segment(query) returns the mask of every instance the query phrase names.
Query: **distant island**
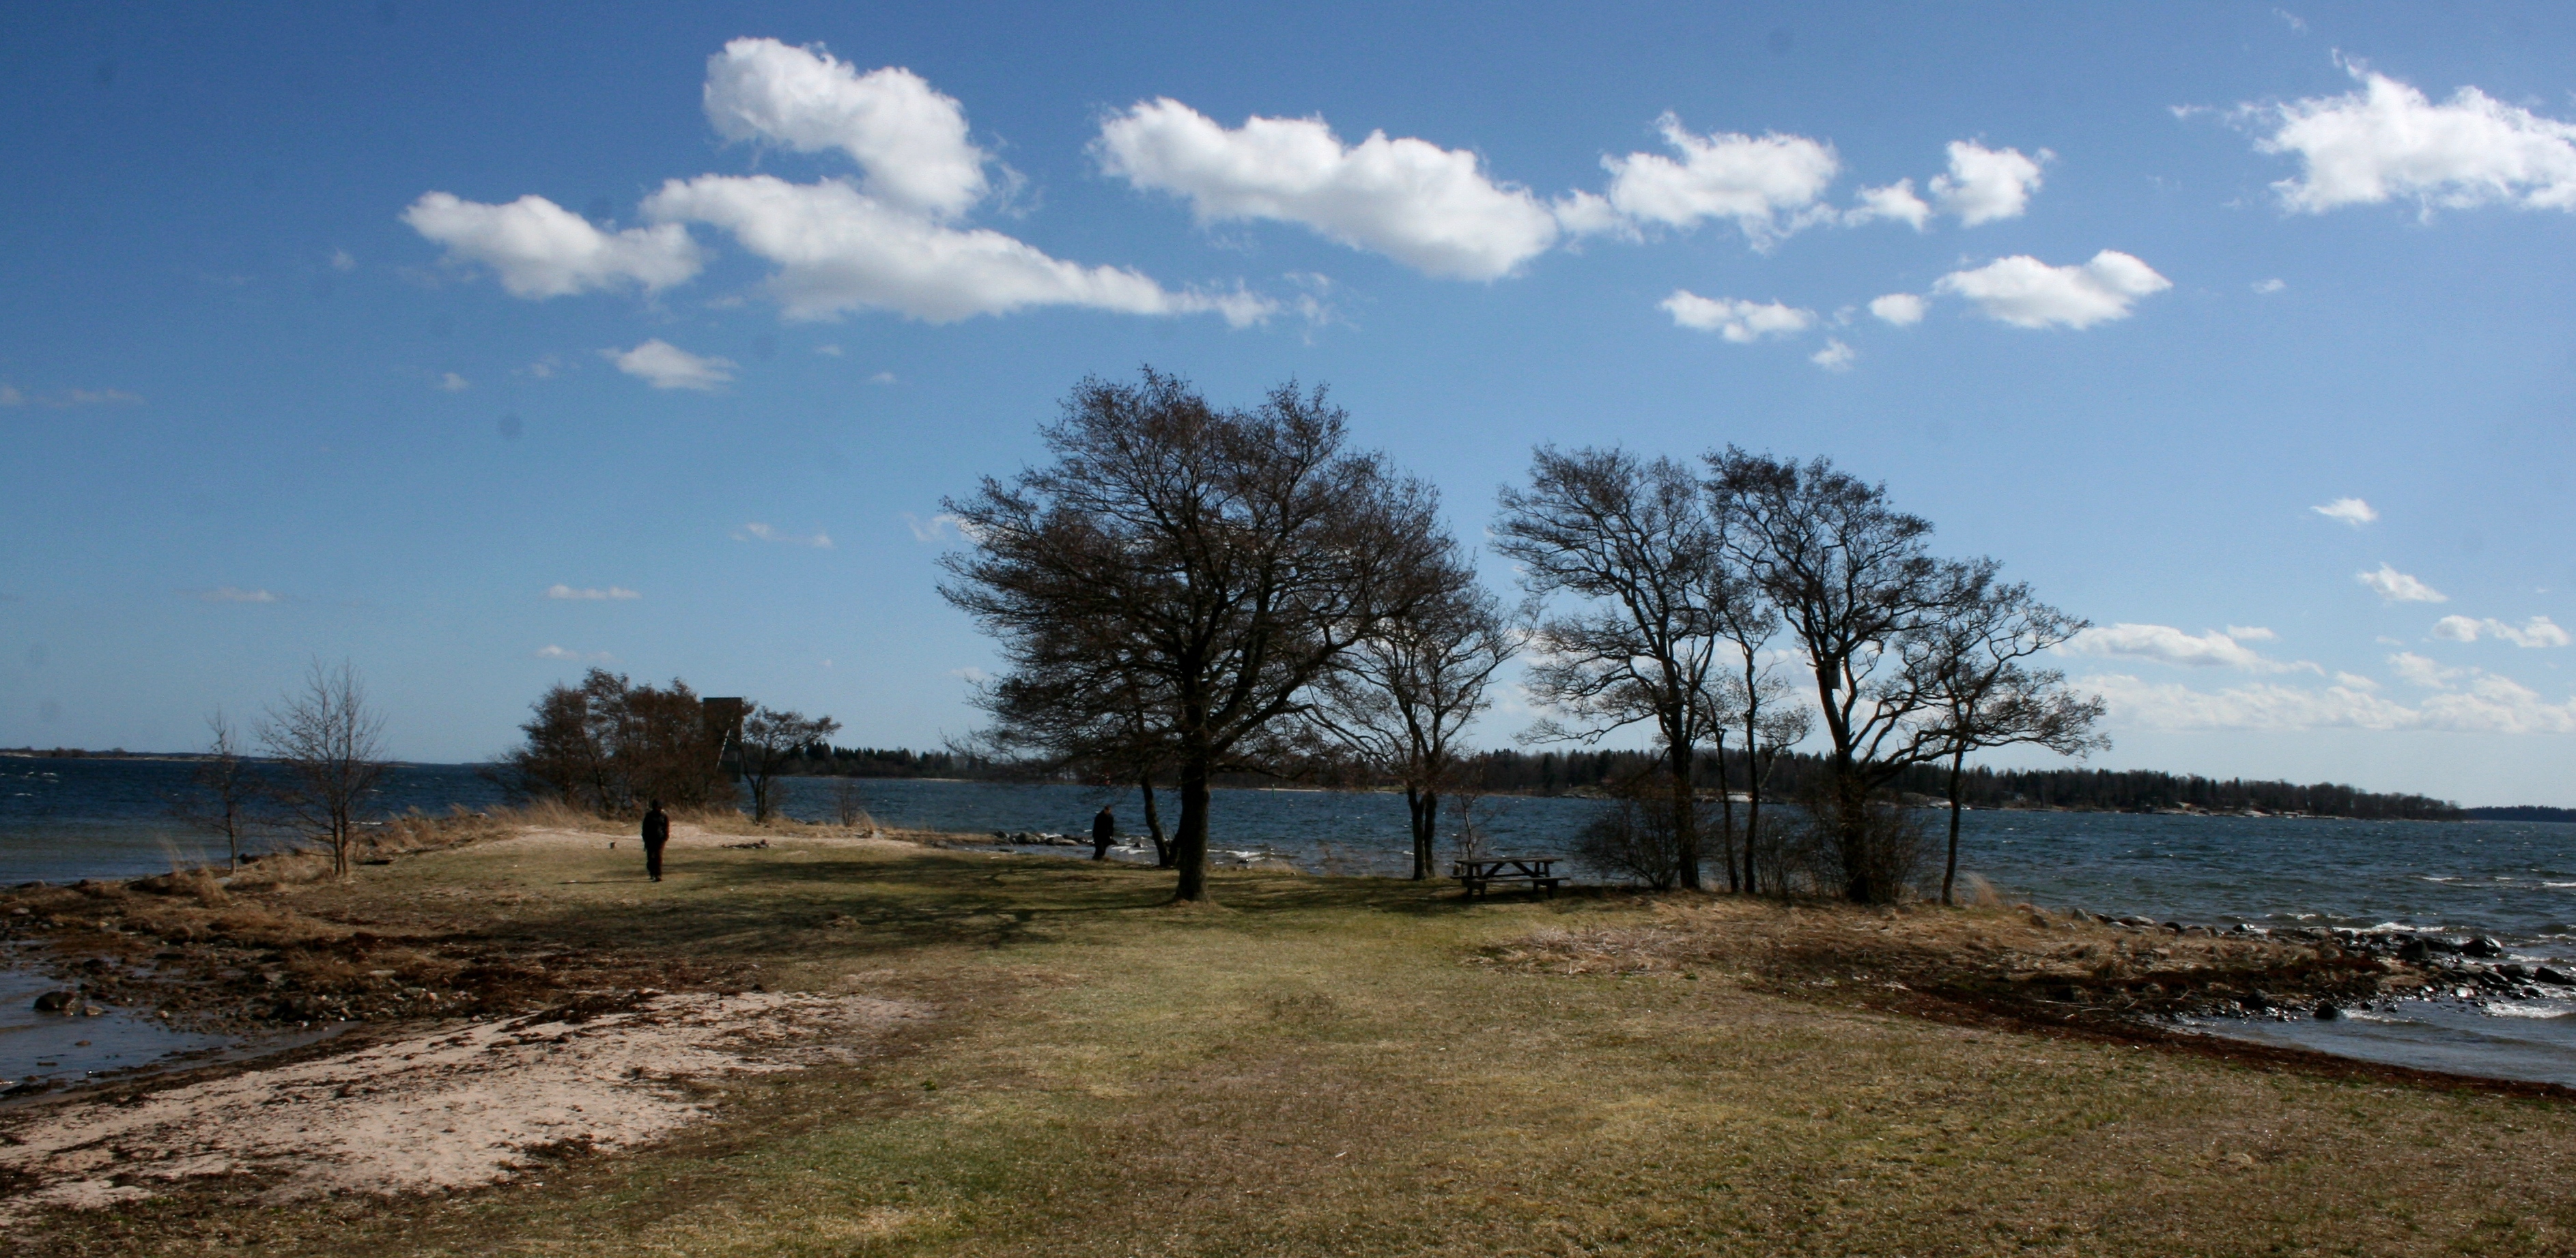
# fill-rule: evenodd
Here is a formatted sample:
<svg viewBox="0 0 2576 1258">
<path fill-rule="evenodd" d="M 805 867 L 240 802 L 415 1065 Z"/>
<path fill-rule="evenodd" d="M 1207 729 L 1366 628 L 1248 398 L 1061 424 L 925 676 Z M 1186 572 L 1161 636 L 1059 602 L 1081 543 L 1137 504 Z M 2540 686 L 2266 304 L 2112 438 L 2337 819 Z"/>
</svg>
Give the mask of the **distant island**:
<svg viewBox="0 0 2576 1258">
<path fill-rule="evenodd" d="M 2477 820 L 2576 821 L 2576 810 L 2534 806 L 2471 808 L 2417 794 L 2372 792 L 2341 784 L 2211 778 L 2154 771 L 2065 768 L 2002 771 L 1980 767 L 1967 771 L 1962 802 L 1970 808 L 2322 817 L 2373 820 Z M 1504 751 L 1485 752 L 1473 760 L 1474 790 L 1487 794 L 1590 795 L 1651 769 L 1660 757 L 1640 750 Z M 1048 780 L 1064 776 L 1052 768 L 947 751 L 816 746 L 784 770 L 797 775 L 875 778 L 957 778 L 1014 781 Z M 1312 764 L 1292 778 L 1247 774 L 1220 775 L 1221 786 L 1266 786 L 1289 780 L 1306 785 L 1360 789 L 1390 787 L 1339 764 Z M 1764 788 L 1767 797 L 1792 801 L 1825 771 L 1823 756 L 1790 751 L 1777 757 Z M 1718 755 L 1705 752 L 1696 781 L 1710 789 L 1722 782 L 1740 793 L 1750 779 L 1750 765 L 1740 752 L 1729 751 L 1721 775 Z M 1938 766 L 1918 766 L 1892 784 L 1906 796 L 1933 797 L 1944 789 Z"/>
<path fill-rule="evenodd" d="M 2511 821 L 2565 823 L 2576 824 L 2576 809 L 2542 806 L 2541 805 L 2474 807 L 2461 810 L 2465 819 L 2481 821 Z"/>
<path fill-rule="evenodd" d="M 2211 778 L 2154 771 L 2067 768 L 2007 770 L 1970 768 L 1963 784 L 1963 804 L 1973 809 L 2339 818 L 2366 820 L 2497 821 L 2576 824 L 2576 809 L 2537 805 L 2467 807 L 2417 794 L 2372 792 L 2341 784 Z M 1080 778 L 1054 768 L 949 750 L 816 746 L 782 767 L 789 776 L 1030 782 Z M 1505 749 L 1477 756 L 1475 791 L 1496 795 L 1592 796 L 1656 763 L 1653 753 L 1634 750 L 1524 751 Z M 1327 764 L 1293 778 L 1251 774 L 1220 774 L 1217 785 L 1247 787 L 1295 784 L 1345 789 L 1384 789 L 1391 785 Z M 1764 788 L 1767 799 L 1791 800 L 1824 770 L 1821 756 L 1793 752 L 1780 755 Z M 0 757 L 193 760 L 199 753 L 18 747 L 0 749 Z M 1704 754 L 1701 784 L 1712 789 L 1721 780 L 1740 793 L 1748 779 L 1745 758 L 1730 750 L 1722 780 L 1716 755 Z M 1925 801 L 1941 793 L 1938 769 L 1926 765 L 1900 777 L 1895 786 L 1903 795 Z"/>
</svg>

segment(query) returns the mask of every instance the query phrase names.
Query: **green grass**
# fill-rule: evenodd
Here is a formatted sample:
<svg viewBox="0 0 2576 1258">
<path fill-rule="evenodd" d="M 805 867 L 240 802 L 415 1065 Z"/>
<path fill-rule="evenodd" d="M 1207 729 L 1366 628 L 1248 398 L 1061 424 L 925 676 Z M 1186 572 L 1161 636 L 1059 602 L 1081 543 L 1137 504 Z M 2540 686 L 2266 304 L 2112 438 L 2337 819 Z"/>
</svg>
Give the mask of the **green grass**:
<svg viewBox="0 0 2576 1258">
<path fill-rule="evenodd" d="M 58 1221 L 38 1245 L 59 1252 L 443 1254 L 1777 1254 L 2561 1254 L 2576 1250 L 2576 1117 L 2565 1105 L 2338 1081 L 2120 1045 L 1955 1027 L 1679 978 L 1558 977 L 1475 963 L 1478 948 L 1549 926 L 1588 927 L 1644 918 L 1649 909 L 1619 897 L 1464 905 L 1440 889 L 1381 880 L 1220 873 L 1215 911 L 1168 906 L 1168 874 L 1054 859 L 789 846 L 762 852 L 688 853 L 659 888 L 634 880 L 625 851 L 512 855 L 507 845 L 462 849 L 371 870 L 354 886 L 291 893 L 302 911 L 757 969 L 770 987 L 861 991 L 927 1001 L 940 1015 L 869 1063 L 724 1086 L 722 1117 L 653 1150 L 553 1164 L 513 1186 L 444 1198 L 257 1206 L 205 1194 Z"/>
</svg>

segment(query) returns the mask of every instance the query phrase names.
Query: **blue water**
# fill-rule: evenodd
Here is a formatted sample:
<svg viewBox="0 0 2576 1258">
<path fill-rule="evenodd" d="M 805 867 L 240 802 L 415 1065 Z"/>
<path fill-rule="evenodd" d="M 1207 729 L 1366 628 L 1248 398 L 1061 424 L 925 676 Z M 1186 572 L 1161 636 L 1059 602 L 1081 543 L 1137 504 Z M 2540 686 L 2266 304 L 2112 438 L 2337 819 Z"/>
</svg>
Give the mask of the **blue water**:
<svg viewBox="0 0 2576 1258">
<path fill-rule="evenodd" d="M 222 864 L 226 855 L 222 838 L 193 830 L 171 816 L 171 800 L 188 792 L 194 763 L 183 761 L 0 756 L 0 886 L 31 880 L 62 882 L 88 877 L 132 877 L 167 872 L 178 862 Z M 472 765 L 399 765 L 387 775 L 369 811 L 376 816 L 397 815 L 412 808 L 440 814 L 457 804 L 476 811 L 499 803 L 504 792 Z M 246 845 L 250 852 L 280 844 L 286 836 L 274 833 L 255 837 Z"/>
<path fill-rule="evenodd" d="M 2493 936 L 2522 962 L 2576 966 L 2576 824 L 2381 822 L 1990 811 L 1964 817 L 1961 865 L 2014 900 L 2200 924 L 2432 929 Z M 0 758 L 0 882 L 130 876 L 167 871 L 173 859 L 221 858 L 221 850 L 169 819 L 166 798 L 187 783 L 186 762 Z M 2213 1025 L 2211 1029 L 2417 1066 L 2576 1083 L 2576 1001 L 2548 999 L 2501 1004 L 2414 1002 L 2345 1021 Z M 1410 868 L 1404 801 L 1391 793 L 1219 789 L 1211 803 L 1211 845 L 1225 857 L 1280 857 L 1317 872 L 1399 874 Z M 1125 833 L 1144 829 L 1133 789 L 876 779 L 856 781 L 862 806 L 885 826 L 970 832 L 1023 831 L 1087 834 L 1092 813 L 1111 803 Z M 1493 851 L 1562 851 L 1599 804 L 1571 798 L 1492 797 L 1475 803 L 1472 817 Z M 391 772 L 376 807 L 382 813 L 492 807 L 502 793 L 473 766 L 408 765 Z M 804 821 L 836 816 L 840 780 L 786 779 L 780 811 Z M 1168 791 L 1162 802 L 1167 827 L 1178 810 Z M 1442 829 L 1453 834 L 1460 819 L 1453 804 Z"/>
</svg>

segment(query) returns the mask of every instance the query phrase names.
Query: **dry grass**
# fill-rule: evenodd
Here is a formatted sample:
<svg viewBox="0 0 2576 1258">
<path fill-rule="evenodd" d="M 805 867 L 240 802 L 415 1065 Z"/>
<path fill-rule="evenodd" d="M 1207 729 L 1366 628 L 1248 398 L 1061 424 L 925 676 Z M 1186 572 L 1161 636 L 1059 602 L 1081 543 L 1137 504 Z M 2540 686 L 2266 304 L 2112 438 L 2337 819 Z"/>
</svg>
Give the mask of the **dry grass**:
<svg viewBox="0 0 2576 1258">
<path fill-rule="evenodd" d="M 655 888 L 603 851 L 515 852 L 505 844 L 434 853 L 296 894 L 300 912 L 464 931 L 576 951 L 612 939 L 641 955 L 755 966 L 773 989 L 865 992 L 926 1001 L 942 1011 L 905 1055 L 709 1090 L 726 1119 L 629 1157 L 567 1157 L 521 1186 L 453 1196 L 269 1207 L 233 1202 L 218 1187 L 124 1212 L 56 1217 L 22 1252 L 218 1254 L 1466 1254 L 2562 1254 L 2576 1250 L 2576 1117 L 2566 1105 L 2259 1069 L 2128 1045 L 1949 1025 L 1769 991 L 1755 966 L 1676 965 L 1657 939 L 1706 937 L 1753 908 L 1608 897 L 1472 904 L 1398 881 L 1218 874 L 1219 911 L 1167 907 L 1168 874 L 1087 861 L 780 841 L 767 852 L 702 852 Z M 2070 934 L 2010 911 L 1905 917 L 1801 910 L 1772 940 L 1878 936 L 1921 920 L 1927 941 L 2036 956 Z M 1552 967 L 1586 940 L 1628 948 L 1628 963 Z"/>
</svg>

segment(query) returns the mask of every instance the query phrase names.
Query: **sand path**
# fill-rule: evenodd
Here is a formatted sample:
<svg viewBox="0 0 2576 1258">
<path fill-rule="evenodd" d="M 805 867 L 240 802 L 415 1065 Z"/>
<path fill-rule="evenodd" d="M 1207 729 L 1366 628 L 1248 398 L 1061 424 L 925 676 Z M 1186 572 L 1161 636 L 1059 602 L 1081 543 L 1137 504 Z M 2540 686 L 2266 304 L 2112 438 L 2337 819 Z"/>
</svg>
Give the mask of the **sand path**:
<svg viewBox="0 0 2576 1258">
<path fill-rule="evenodd" d="M 260 1176 L 276 1200 L 342 1192 L 392 1194 L 483 1185 L 509 1178 L 539 1149 L 571 1145 L 613 1152 L 646 1144 L 710 1113 L 686 1081 L 785 1070 L 863 1056 L 888 1029 L 928 1013 L 922 1006 L 853 995 L 695 993 L 652 996 L 629 1008 L 587 1016 L 558 1013 L 467 1023 L 321 1060 L 302 1062 L 159 1091 L 125 1105 L 77 1104 L 44 1111 L 0 1129 L 0 1174 L 33 1186 L 0 1203 L 0 1225 L 42 1206 L 96 1207 L 155 1195 L 185 1181 L 246 1174 Z"/>
</svg>

